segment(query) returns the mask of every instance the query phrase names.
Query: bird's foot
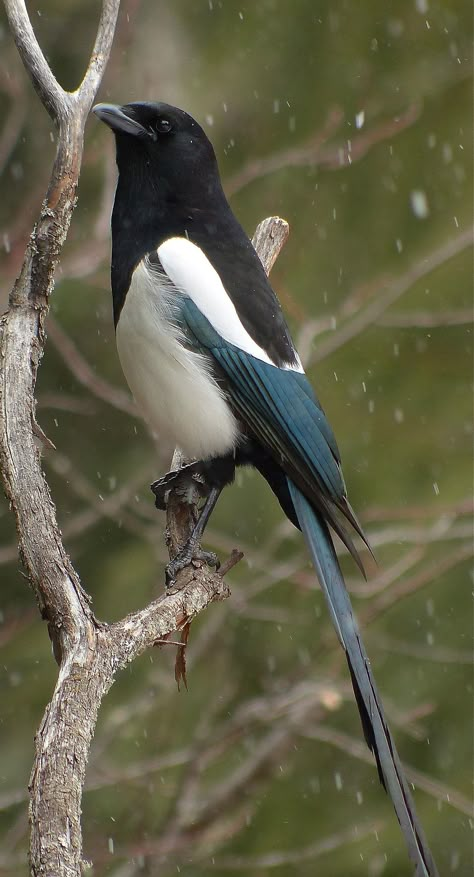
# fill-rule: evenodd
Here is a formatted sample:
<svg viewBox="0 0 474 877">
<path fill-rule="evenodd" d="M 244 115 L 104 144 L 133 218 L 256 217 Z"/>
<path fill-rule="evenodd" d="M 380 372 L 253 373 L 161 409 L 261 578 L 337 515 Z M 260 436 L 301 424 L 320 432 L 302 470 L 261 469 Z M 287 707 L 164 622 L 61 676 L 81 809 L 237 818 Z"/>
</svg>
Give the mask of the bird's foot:
<svg viewBox="0 0 474 877">
<path fill-rule="evenodd" d="M 170 490 L 177 490 L 186 499 L 187 494 L 192 494 L 197 489 L 201 497 L 206 497 L 209 491 L 204 479 L 201 461 L 197 461 L 188 464 L 178 470 L 170 471 L 161 478 L 151 484 L 151 489 L 155 496 L 155 507 L 165 511 Z"/>
<path fill-rule="evenodd" d="M 206 551 L 200 548 L 191 537 L 184 547 L 173 560 L 168 563 L 165 572 L 166 588 L 172 587 L 179 572 L 194 561 L 201 561 L 218 570 L 220 565 L 220 561 L 215 553 L 210 551 Z"/>
</svg>

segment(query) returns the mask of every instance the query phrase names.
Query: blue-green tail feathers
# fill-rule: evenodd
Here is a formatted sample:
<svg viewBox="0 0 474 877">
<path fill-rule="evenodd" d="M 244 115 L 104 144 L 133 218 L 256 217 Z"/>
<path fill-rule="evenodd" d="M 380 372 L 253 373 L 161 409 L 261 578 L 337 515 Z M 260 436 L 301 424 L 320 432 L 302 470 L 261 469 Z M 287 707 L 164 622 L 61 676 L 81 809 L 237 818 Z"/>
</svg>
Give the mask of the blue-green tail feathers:
<svg viewBox="0 0 474 877">
<path fill-rule="evenodd" d="M 384 716 L 383 709 L 372 674 L 369 660 L 364 648 L 336 555 L 327 524 L 292 481 L 288 478 L 288 486 L 298 520 L 307 543 L 318 578 L 337 634 L 346 655 L 366 740 L 376 760 L 380 780 L 389 794 L 405 837 L 410 856 L 416 867 L 416 877 L 437 877 L 438 873 L 416 813 L 414 804 L 394 742 Z"/>
</svg>

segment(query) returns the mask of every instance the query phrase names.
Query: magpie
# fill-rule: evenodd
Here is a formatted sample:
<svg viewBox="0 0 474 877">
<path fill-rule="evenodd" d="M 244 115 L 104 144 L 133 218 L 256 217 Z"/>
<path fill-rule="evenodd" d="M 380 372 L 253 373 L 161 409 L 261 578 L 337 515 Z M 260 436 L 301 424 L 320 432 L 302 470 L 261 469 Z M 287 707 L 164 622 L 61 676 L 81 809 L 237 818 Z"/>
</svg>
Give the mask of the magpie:
<svg viewBox="0 0 474 877">
<path fill-rule="evenodd" d="M 184 110 L 159 102 L 134 102 L 122 106 L 100 103 L 92 111 L 115 132 L 118 179 L 112 216 L 112 249 L 111 282 L 118 353 L 127 382 L 144 417 L 159 436 L 178 445 L 193 462 L 179 472 L 169 473 L 153 485 L 158 507 L 164 507 L 168 490 L 183 478 L 199 475 L 204 484 L 205 503 L 191 539 L 167 574 L 171 577 L 196 554 L 203 530 L 223 487 L 233 481 L 236 466 L 253 465 L 266 479 L 290 521 L 303 532 L 338 638 L 345 652 L 365 738 L 375 758 L 380 781 L 390 795 L 418 877 L 435 877 L 438 872 L 426 841 L 380 699 L 334 549 L 330 529 L 339 536 L 362 568 L 352 537 L 355 532 L 368 544 L 348 500 L 338 446 L 320 403 L 304 373 L 278 301 L 255 250 L 226 200 L 213 147 L 200 125 Z"/>
</svg>

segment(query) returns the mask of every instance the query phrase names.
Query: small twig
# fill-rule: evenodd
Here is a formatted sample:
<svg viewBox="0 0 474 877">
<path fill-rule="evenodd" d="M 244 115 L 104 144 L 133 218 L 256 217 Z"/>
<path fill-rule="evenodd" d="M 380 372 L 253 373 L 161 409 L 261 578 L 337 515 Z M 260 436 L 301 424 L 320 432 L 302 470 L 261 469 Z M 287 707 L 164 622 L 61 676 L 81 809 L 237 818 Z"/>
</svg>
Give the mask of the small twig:
<svg viewBox="0 0 474 877">
<path fill-rule="evenodd" d="M 472 816 L 472 802 L 454 788 L 449 787 L 405 763 L 404 767 L 407 779 L 417 787 L 421 789 L 438 801 L 443 801 L 454 808 L 470 817 Z M 301 731 L 301 736 L 327 743 L 368 764 L 372 763 L 371 755 L 364 743 L 332 727 L 325 725 L 306 725 Z"/>
<path fill-rule="evenodd" d="M 317 165 L 321 146 L 336 132 L 343 122 L 343 112 L 338 108 L 334 108 L 330 113 L 322 129 L 309 137 L 304 143 L 280 151 L 264 157 L 251 159 L 239 170 L 225 181 L 225 189 L 228 195 L 231 196 L 242 190 L 245 186 L 254 181 L 284 168 L 294 166 Z"/>
<path fill-rule="evenodd" d="M 244 556 L 243 552 L 237 549 L 233 549 L 232 553 L 228 559 L 222 563 L 219 569 L 219 575 L 223 577 L 237 564 L 242 560 Z"/>
<path fill-rule="evenodd" d="M 350 844 L 356 844 L 371 836 L 375 836 L 383 830 L 384 824 L 381 820 L 361 826 L 357 825 L 328 836 L 306 846 L 291 850 L 273 850 L 269 853 L 258 856 L 230 855 L 217 857 L 214 864 L 218 868 L 226 870 L 239 870 L 254 874 L 256 870 L 265 871 L 287 866 L 293 866 L 313 861 Z"/>
<path fill-rule="evenodd" d="M 473 323 L 473 309 L 465 309 L 456 309 L 438 312 L 420 311 L 398 312 L 384 314 L 376 321 L 377 325 L 393 328 L 434 328 L 450 326 L 459 326 Z"/>
<path fill-rule="evenodd" d="M 419 117 L 421 109 L 421 104 L 411 104 L 404 112 L 397 114 L 392 118 L 381 122 L 372 128 L 359 132 L 350 140 L 346 140 L 343 145 L 337 145 L 333 147 L 328 147 L 321 153 L 320 163 L 323 167 L 333 170 L 337 170 L 352 164 L 365 156 L 373 146 L 385 141 L 393 139 L 397 135 L 415 123 Z"/>
<path fill-rule="evenodd" d="M 254 181 L 284 168 L 291 167 L 322 167 L 331 170 L 339 170 L 363 158 L 372 147 L 380 142 L 387 140 L 414 124 L 420 114 L 420 106 L 415 104 L 408 107 L 405 112 L 392 119 L 385 120 L 373 128 L 363 132 L 357 132 L 353 138 L 336 144 L 326 145 L 328 140 L 340 129 L 343 121 L 343 111 L 337 107 L 331 111 L 321 130 L 312 135 L 303 143 L 280 151 L 264 157 L 251 159 L 239 170 L 225 181 L 226 192 L 230 196 L 235 194 Z"/>
<path fill-rule="evenodd" d="M 377 634 L 372 631 L 371 640 L 377 648 L 396 654 L 404 655 L 415 658 L 418 660 L 444 664 L 454 663 L 455 664 L 462 664 L 471 666 L 473 656 L 471 650 L 454 649 L 448 646 L 411 642 L 392 637 L 386 634 Z"/>
<path fill-rule="evenodd" d="M 369 506 L 363 511 L 362 516 L 363 522 L 382 522 L 399 520 L 404 521 L 413 521 L 417 522 L 422 518 L 439 518 L 441 515 L 454 520 L 456 517 L 465 515 L 472 516 L 474 509 L 474 504 L 471 496 L 467 496 L 451 503 L 439 503 L 439 498 L 436 504 L 424 505 L 412 504 L 408 506 Z"/>
<path fill-rule="evenodd" d="M 326 338 L 318 342 L 317 348 L 313 350 L 311 358 L 312 363 L 319 362 L 340 348 L 382 317 L 386 310 L 417 282 L 430 273 L 472 245 L 473 239 L 473 227 L 468 227 L 458 235 L 431 252 L 409 268 L 404 274 L 390 282 L 384 282 L 385 289 L 378 294 L 364 309 L 357 310 L 355 316 Z"/>
<path fill-rule="evenodd" d="M 49 315 L 48 324 L 48 335 L 67 367 L 81 385 L 85 387 L 95 396 L 110 405 L 124 412 L 133 417 L 138 417 L 138 412 L 132 398 L 125 392 L 114 386 L 96 374 L 79 350 L 71 338 L 53 317 Z"/>
<path fill-rule="evenodd" d="M 155 645 L 172 645 L 180 648 L 184 648 L 186 644 L 186 643 L 175 640 L 163 638 L 155 640 Z"/>
<path fill-rule="evenodd" d="M 472 525 L 470 531 L 470 541 L 462 544 L 451 552 L 426 564 L 422 569 L 418 571 L 412 576 L 393 584 L 391 588 L 380 593 L 360 615 L 360 619 L 362 626 L 372 623 L 377 618 L 402 599 L 410 595 L 431 583 L 434 579 L 439 578 L 451 569 L 472 558 L 474 551 L 472 543 Z"/>
</svg>

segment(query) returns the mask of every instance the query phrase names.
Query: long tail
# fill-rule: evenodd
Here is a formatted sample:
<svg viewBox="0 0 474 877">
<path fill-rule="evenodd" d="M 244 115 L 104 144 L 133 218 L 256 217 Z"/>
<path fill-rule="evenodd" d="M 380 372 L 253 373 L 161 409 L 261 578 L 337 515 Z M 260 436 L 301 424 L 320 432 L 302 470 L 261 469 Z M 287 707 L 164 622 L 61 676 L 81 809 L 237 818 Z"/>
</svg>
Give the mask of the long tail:
<svg viewBox="0 0 474 877">
<path fill-rule="evenodd" d="M 438 877 L 438 872 L 416 813 L 415 806 L 405 778 L 402 765 L 385 718 L 381 702 L 370 667 L 370 663 L 361 638 L 327 525 L 317 513 L 292 481 L 288 478 L 288 485 L 298 520 L 307 542 L 316 571 L 339 639 L 345 651 L 366 740 L 375 757 L 380 779 L 390 796 L 407 844 L 409 855 L 416 867 L 416 877 Z"/>
</svg>

